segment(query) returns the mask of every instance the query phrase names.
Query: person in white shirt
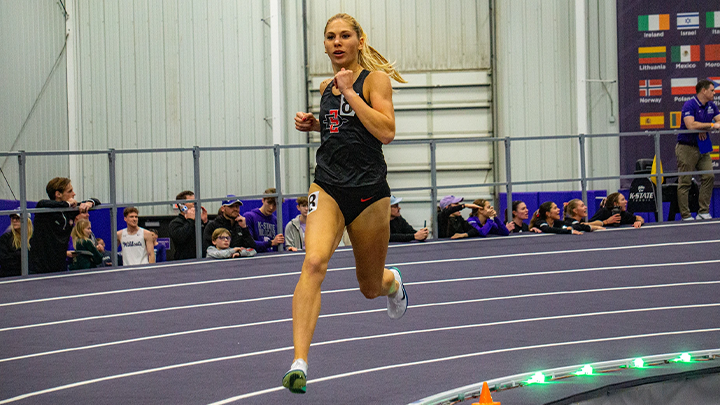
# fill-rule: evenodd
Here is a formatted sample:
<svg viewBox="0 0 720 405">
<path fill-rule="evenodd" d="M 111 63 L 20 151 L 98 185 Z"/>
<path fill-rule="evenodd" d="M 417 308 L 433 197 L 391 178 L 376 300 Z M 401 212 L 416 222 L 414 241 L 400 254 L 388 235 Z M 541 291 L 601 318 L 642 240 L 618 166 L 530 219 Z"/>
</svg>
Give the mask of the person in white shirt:
<svg viewBox="0 0 720 405">
<path fill-rule="evenodd" d="M 138 224 L 138 209 L 134 207 L 126 207 L 123 213 L 127 228 L 117 232 L 118 245 L 122 247 L 123 266 L 142 264 L 155 263 L 154 241 L 152 232 L 139 227 Z"/>
</svg>

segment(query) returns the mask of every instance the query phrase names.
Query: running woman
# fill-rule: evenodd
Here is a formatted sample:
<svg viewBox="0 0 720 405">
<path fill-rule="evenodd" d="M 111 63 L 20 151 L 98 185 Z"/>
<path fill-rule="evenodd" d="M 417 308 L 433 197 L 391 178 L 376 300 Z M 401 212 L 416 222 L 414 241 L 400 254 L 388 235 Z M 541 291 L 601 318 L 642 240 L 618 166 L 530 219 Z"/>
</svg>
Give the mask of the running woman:
<svg viewBox="0 0 720 405">
<path fill-rule="evenodd" d="M 296 130 L 321 132 L 321 145 L 317 151 L 315 179 L 309 190 L 308 202 L 309 206 L 305 236 L 306 254 L 299 280 L 294 293 L 292 309 L 293 319 L 294 362 L 283 378 L 283 386 L 295 393 L 305 393 L 308 368 L 308 354 L 321 306 L 321 285 L 325 277 L 329 260 L 339 244 L 346 226 L 351 240 L 356 266 L 356 275 L 361 292 L 368 300 L 387 295 L 388 316 L 396 320 L 406 312 L 408 301 L 398 268 L 384 268 L 389 238 L 390 190 L 386 180 L 387 169 L 381 145 L 390 143 L 395 137 L 395 121 L 390 77 L 399 82 L 406 82 L 388 61 L 368 44 L 367 36 L 357 21 L 347 14 L 337 14 L 328 20 L 324 33 L 324 45 L 336 76 L 323 82 L 320 87 L 321 98 L 320 117 L 316 118 L 312 113 L 298 112 L 295 117 Z"/>
</svg>

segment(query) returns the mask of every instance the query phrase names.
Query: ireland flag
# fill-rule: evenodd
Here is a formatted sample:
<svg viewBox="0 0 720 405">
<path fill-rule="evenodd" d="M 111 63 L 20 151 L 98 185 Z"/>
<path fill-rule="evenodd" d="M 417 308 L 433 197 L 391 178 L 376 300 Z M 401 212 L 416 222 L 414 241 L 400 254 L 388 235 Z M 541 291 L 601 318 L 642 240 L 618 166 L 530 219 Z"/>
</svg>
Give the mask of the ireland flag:
<svg viewBox="0 0 720 405">
<path fill-rule="evenodd" d="M 655 15 L 642 15 L 638 16 L 638 31 L 654 31 L 669 30 L 670 22 L 669 14 L 657 14 Z"/>
<path fill-rule="evenodd" d="M 720 28 L 720 11 L 708 11 L 710 12 L 706 12 L 706 28 Z"/>
</svg>

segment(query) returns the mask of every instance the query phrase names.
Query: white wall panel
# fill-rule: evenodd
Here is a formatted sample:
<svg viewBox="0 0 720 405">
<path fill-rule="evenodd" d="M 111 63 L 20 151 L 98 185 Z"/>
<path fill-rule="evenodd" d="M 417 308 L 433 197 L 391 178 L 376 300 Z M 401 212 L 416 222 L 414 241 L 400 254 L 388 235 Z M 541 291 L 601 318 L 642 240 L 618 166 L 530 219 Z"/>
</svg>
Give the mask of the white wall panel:
<svg viewBox="0 0 720 405">
<path fill-rule="evenodd" d="M 58 3 L 53 0 L 28 0 L 24 1 L 0 1 L 0 85 L 0 151 L 19 150 L 33 151 L 48 150 L 65 150 L 68 146 L 65 53 L 65 19 Z M 27 186 L 28 200 L 46 199 L 45 186 L 52 177 L 69 175 L 68 157 L 29 157 L 27 163 Z M 6 184 L 4 179 L 0 179 L 0 199 L 19 199 L 18 163 L 15 157 L 0 158 L 0 165 L 10 185 Z"/>
</svg>

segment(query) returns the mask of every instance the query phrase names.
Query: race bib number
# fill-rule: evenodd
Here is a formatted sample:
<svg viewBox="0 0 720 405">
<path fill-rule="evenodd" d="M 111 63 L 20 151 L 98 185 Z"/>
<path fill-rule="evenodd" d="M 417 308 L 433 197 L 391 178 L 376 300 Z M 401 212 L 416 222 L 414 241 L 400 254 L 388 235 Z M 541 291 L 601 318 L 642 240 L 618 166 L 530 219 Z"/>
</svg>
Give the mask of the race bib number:
<svg viewBox="0 0 720 405">
<path fill-rule="evenodd" d="M 317 209 L 318 205 L 319 193 L 319 191 L 318 191 L 311 193 L 308 197 L 308 215 Z"/>
<path fill-rule="evenodd" d="M 339 115 L 342 116 L 355 116 L 355 112 L 347 101 L 345 100 L 344 95 L 341 95 L 340 106 L 340 110 Z"/>
</svg>

